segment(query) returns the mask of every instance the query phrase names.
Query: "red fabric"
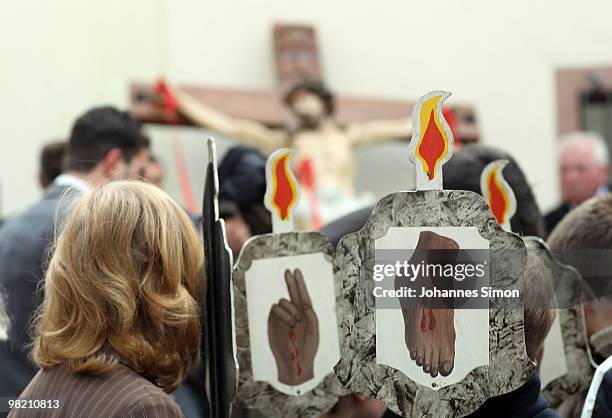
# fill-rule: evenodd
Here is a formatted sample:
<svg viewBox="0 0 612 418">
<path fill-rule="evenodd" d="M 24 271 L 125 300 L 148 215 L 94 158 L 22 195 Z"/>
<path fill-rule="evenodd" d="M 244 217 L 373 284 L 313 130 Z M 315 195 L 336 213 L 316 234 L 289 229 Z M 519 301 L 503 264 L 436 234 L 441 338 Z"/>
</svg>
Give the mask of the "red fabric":
<svg viewBox="0 0 612 418">
<path fill-rule="evenodd" d="M 183 147 L 179 137 L 175 133 L 172 138 L 175 163 L 180 187 L 184 202 L 185 208 L 191 213 L 197 213 L 197 205 L 194 197 L 184 153 Z M 159 79 L 156 83 L 155 89 L 162 97 L 166 114 L 167 121 L 173 125 L 178 125 L 178 104 L 176 99 L 168 87 L 167 83 L 163 79 Z"/>
<path fill-rule="evenodd" d="M 316 195 L 315 186 L 315 179 L 312 159 L 304 159 L 298 167 L 297 170 L 297 177 L 299 182 L 302 186 L 307 195 L 311 216 L 312 227 L 316 230 L 320 229 L 322 225 L 322 222 L 320 213 L 319 202 Z"/>
</svg>

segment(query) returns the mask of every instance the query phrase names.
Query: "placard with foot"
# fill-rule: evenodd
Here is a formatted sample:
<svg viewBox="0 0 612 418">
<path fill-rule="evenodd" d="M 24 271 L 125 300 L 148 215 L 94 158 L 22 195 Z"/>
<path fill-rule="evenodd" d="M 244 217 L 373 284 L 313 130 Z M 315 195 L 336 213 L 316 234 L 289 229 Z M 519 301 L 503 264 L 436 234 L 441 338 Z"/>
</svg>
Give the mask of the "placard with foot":
<svg viewBox="0 0 612 418">
<path fill-rule="evenodd" d="M 473 297 L 450 297 L 451 294 L 471 294 L 473 290 L 488 288 L 488 250 L 489 242 L 480 236 L 477 228 L 463 227 L 390 227 L 386 234 L 375 241 L 374 294 L 376 307 L 376 346 L 377 362 L 399 370 L 421 385 L 437 390 L 461 381 L 472 370 L 480 366 L 487 366 L 489 361 L 488 314 L 488 299 Z M 407 271 L 388 279 L 380 277 L 376 272 L 386 265 L 405 267 Z M 387 289 L 395 289 L 397 297 L 387 297 L 382 293 Z M 402 333 L 388 331 L 391 329 L 403 329 Z M 406 348 L 411 361 L 406 361 Z M 399 248 L 409 248 L 414 250 L 396 250 Z"/>
<path fill-rule="evenodd" d="M 268 417 L 318 417 L 332 408 L 340 396 L 347 393 L 334 374 L 333 367 L 340 359 L 337 301 L 341 294 L 340 282 L 335 281 L 334 251 L 326 237 L 317 232 L 293 232 L 292 211 L 298 199 L 298 188 L 289 166 L 290 150 L 279 150 L 270 156 L 267 166 L 267 189 L 265 202 L 272 215 L 273 233 L 254 237 L 247 242 L 241 252 L 234 270 L 234 293 L 236 342 L 239 367 L 239 386 L 234 400 L 243 407 L 258 410 Z"/>
<path fill-rule="evenodd" d="M 442 166 L 452 155 L 454 146 L 451 132 L 442 114 L 442 103 L 450 94 L 443 92 L 433 92 L 420 99 L 413 114 L 414 135 L 409 148 L 409 155 L 417 170 L 417 191 L 392 193 L 378 202 L 365 226 L 360 231 L 343 237 L 336 250 L 337 273 L 342 281 L 343 297 L 340 307 L 342 333 L 341 359 L 335 370 L 339 379 L 350 391 L 381 400 L 395 413 L 405 417 L 418 416 L 454 417 L 466 415 L 476 410 L 488 398 L 512 391 L 526 382 L 535 368 L 524 350 L 523 318 L 520 279 L 526 260 L 525 246 L 519 237 L 502 229 L 483 198 L 474 192 L 442 190 Z M 501 192 L 501 205 L 510 205 Z"/>
</svg>

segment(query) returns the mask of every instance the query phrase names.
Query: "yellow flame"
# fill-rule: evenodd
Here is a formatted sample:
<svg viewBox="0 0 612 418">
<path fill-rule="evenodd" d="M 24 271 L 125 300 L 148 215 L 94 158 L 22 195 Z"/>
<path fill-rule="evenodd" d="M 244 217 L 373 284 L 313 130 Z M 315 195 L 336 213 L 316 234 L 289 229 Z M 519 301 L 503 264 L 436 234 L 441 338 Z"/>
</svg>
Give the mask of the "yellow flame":
<svg viewBox="0 0 612 418">
<path fill-rule="evenodd" d="M 416 155 L 422 163 L 424 172 L 429 176 L 430 180 L 435 177 L 437 168 L 440 162 L 448 153 L 450 140 L 443 126 L 441 121 L 444 117 L 438 105 L 443 96 L 438 95 L 425 100 L 422 104 L 419 117 L 420 127 L 420 131 L 417 145 L 415 148 Z M 443 142 L 443 149 L 438 151 L 423 147 L 431 147 L 436 145 L 428 141 L 435 141 L 441 139 Z M 436 134 L 440 134 L 440 138 L 435 138 Z M 430 121 L 434 123 L 430 127 Z M 427 137 L 425 135 L 434 135 Z M 434 129 L 434 131 L 429 130 Z"/>
</svg>

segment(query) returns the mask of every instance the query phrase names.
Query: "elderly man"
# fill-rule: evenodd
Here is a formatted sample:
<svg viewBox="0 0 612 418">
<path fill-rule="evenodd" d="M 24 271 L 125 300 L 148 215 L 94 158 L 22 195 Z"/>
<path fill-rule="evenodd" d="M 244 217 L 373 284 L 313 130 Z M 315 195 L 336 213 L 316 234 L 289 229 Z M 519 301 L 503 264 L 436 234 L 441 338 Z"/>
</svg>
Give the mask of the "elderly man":
<svg viewBox="0 0 612 418">
<path fill-rule="evenodd" d="M 563 203 L 545 216 L 546 227 L 549 233 L 569 211 L 589 198 L 597 195 L 601 195 L 609 191 L 608 185 L 609 157 L 608 147 L 600 135 L 593 132 L 575 132 L 561 138 L 560 155 L 560 183 Z"/>
</svg>

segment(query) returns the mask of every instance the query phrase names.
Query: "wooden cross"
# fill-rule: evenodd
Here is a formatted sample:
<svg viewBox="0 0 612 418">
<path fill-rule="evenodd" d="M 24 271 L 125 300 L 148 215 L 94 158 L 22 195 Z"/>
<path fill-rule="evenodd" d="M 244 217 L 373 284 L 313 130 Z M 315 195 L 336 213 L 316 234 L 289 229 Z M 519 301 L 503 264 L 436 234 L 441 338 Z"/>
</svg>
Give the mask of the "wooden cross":
<svg viewBox="0 0 612 418">
<path fill-rule="evenodd" d="M 289 86 L 305 79 L 323 80 L 322 66 L 319 59 L 318 50 L 314 28 L 310 26 L 298 25 L 276 24 L 274 30 L 275 59 L 279 87 L 274 90 L 252 89 L 233 89 L 188 85 L 180 85 L 181 89 L 210 106 L 233 117 L 252 120 L 262 123 L 271 128 L 293 126 L 295 122 L 283 104 L 283 96 Z M 336 110 L 335 119 L 340 126 L 376 119 L 396 119 L 409 117 L 416 101 L 372 99 L 358 97 L 338 96 L 336 100 Z M 164 110 L 158 103 L 158 97 L 153 83 L 135 82 L 130 85 L 131 113 L 142 122 L 166 124 L 170 123 Z M 464 143 L 478 141 L 478 130 L 473 108 L 468 105 L 454 105 L 450 107 L 457 122 L 455 135 L 456 141 Z M 179 124 L 188 125 L 189 121 L 179 118 Z"/>
</svg>

